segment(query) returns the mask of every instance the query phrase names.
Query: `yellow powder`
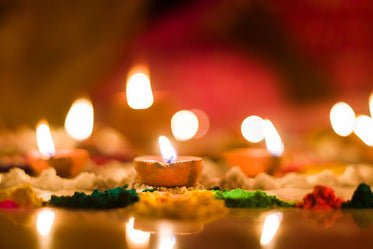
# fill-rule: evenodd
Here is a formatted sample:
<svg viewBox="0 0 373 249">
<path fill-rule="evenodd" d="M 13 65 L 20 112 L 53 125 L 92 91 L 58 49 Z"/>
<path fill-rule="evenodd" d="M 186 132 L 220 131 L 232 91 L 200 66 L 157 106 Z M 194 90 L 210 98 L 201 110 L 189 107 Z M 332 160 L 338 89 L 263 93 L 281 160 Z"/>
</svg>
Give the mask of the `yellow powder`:
<svg viewBox="0 0 373 249">
<path fill-rule="evenodd" d="M 227 214 L 228 210 L 225 206 L 224 201 L 215 199 L 213 193 L 210 191 L 202 191 L 197 190 L 193 191 L 189 191 L 183 194 L 174 194 L 166 192 L 160 192 L 160 191 L 140 193 L 140 200 L 134 204 L 133 209 L 135 215 L 152 218 L 160 218 L 183 219 L 204 220 L 204 221 L 217 218 Z"/>
<path fill-rule="evenodd" d="M 31 186 L 31 185 L 27 184 L 27 185 L 17 187 L 9 189 L 1 189 L 0 192 L 0 202 L 2 201 L 9 200 L 13 201 L 17 203 L 19 207 L 24 208 L 35 208 L 42 207 L 42 199 L 38 197 Z"/>
</svg>

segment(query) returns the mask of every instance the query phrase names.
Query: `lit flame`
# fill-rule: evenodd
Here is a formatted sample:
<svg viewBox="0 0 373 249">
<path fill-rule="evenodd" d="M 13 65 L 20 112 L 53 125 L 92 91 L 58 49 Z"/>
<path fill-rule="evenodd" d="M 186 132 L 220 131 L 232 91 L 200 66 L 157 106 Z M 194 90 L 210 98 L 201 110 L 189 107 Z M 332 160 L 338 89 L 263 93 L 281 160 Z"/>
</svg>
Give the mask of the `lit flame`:
<svg viewBox="0 0 373 249">
<path fill-rule="evenodd" d="M 38 123 L 36 131 L 37 140 L 37 144 L 40 152 L 43 157 L 43 158 L 48 159 L 54 155 L 55 153 L 55 149 L 51 134 L 48 123 L 44 120 L 43 120 Z"/>
<path fill-rule="evenodd" d="M 173 147 L 168 139 L 164 136 L 160 136 L 158 140 L 161 153 L 163 158 L 166 162 L 171 163 L 175 161 L 177 156 L 175 149 Z"/>
<path fill-rule="evenodd" d="M 354 127 L 354 132 L 365 144 L 369 146 L 373 146 L 373 118 L 370 117 L 365 115 L 360 115 L 362 116 L 357 117 L 356 122 L 355 129 Z"/>
<path fill-rule="evenodd" d="M 147 74 L 143 73 L 139 72 L 141 73 L 136 73 L 130 76 L 127 82 L 126 89 L 126 93 L 128 105 L 133 109 L 146 109 L 150 107 L 153 103 L 154 99 L 153 100 L 153 95 L 151 87 L 150 80 Z"/>
<path fill-rule="evenodd" d="M 271 214 L 266 217 L 263 228 L 260 240 L 260 244 L 263 246 L 270 244 L 278 229 L 282 220 L 283 215 L 282 212 L 277 212 Z"/>
<path fill-rule="evenodd" d="M 254 143 L 258 143 L 264 139 L 263 124 L 263 120 L 261 117 L 253 115 L 248 117 L 242 122 L 241 127 L 241 132 L 244 138 L 250 142 Z"/>
<path fill-rule="evenodd" d="M 347 104 L 343 102 L 338 102 L 331 108 L 330 115 L 330 120 L 333 130 L 339 135 L 344 137 L 350 135 L 353 131 L 355 125 L 356 119 L 354 110 Z"/>
<path fill-rule="evenodd" d="M 126 224 L 126 236 L 129 241 L 132 244 L 136 246 L 138 246 L 147 247 L 149 242 L 150 234 L 149 232 L 144 232 L 140 230 L 134 229 L 134 218 L 131 218 Z"/>
<path fill-rule="evenodd" d="M 199 126 L 199 122 L 197 116 L 191 111 L 186 110 L 182 110 L 174 114 L 171 120 L 171 129 L 175 139 L 183 141 L 189 140 L 195 136 L 198 130 Z"/>
<path fill-rule="evenodd" d="M 38 213 L 37 220 L 37 230 L 39 234 L 43 236 L 47 236 L 49 234 L 53 224 L 55 216 L 55 214 L 53 211 L 49 210 L 42 210 L 42 211 Z"/>
<path fill-rule="evenodd" d="M 284 151 L 284 146 L 283 142 L 272 122 L 267 119 L 263 121 L 263 131 L 265 139 L 267 150 L 274 156 L 281 156 Z"/>
<path fill-rule="evenodd" d="M 370 95 L 369 100 L 369 105 L 370 115 L 373 119 L 373 91 Z"/>
<path fill-rule="evenodd" d="M 86 139 L 91 135 L 93 128 L 94 118 L 94 114 L 93 107 L 91 101 L 85 98 L 80 98 L 73 103 L 66 117 L 65 124 L 65 128 L 68 134 L 73 138 L 77 140 L 82 140 Z"/>
</svg>

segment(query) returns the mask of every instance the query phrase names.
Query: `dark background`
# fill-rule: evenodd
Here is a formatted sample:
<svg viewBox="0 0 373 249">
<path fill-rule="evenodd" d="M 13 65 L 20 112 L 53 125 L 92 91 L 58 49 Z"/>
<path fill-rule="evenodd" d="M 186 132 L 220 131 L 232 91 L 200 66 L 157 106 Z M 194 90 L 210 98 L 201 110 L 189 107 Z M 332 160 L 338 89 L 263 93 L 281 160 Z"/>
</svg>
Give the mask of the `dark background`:
<svg viewBox="0 0 373 249">
<path fill-rule="evenodd" d="M 54 125 L 62 125 L 67 111 L 74 100 L 83 94 L 91 95 L 96 111 L 96 119 L 110 124 L 117 117 L 107 116 L 108 111 L 114 108 L 113 100 L 116 93 L 124 91 L 127 72 L 133 64 L 142 63 L 149 67 L 153 90 L 167 93 L 167 100 L 174 109 L 187 108 L 200 108 L 210 116 L 211 129 L 235 130 L 246 116 L 254 114 L 269 118 L 285 130 L 303 130 L 315 126 L 328 124 L 329 108 L 337 101 L 346 100 L 359 112 L 368 112 L 368 97 L 373 88 L 373 3 L 368 0 L 349 1 L 345 0 L 322 1 L 318 0 L 294 1 L 285 0 L 273 1 L 254 0 L 212 1 L 118 1 L 25 1 L 0 1 L 0 126 L 12 128 L 25 124 L 33 126 L 42 118 L 46 118 Z M 131 114 L 125 121 L 131 123 Z"/>
</svg>

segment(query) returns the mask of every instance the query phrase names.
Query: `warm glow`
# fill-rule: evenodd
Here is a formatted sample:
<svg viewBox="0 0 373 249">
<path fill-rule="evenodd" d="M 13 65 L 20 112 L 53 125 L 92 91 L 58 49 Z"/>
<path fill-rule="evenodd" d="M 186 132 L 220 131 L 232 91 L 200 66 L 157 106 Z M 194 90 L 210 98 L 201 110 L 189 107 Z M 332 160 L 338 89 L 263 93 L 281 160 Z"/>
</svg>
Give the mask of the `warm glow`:
<svg viewBox="0 0 373 249">
<path fill-rule="evenodd" d="M 36 131 L 37 140 L 37 144 L 40 152 L 42 156 L 46 159 L 47 159 L 51 157 L 55 154 L 55 149 L 51 134 L 48 123 L 44 120 L 43 120 L 38 123 Z"/>
<path fill-rule="evenodd" d="M 333 129 L 338 135 L 342 136 L 346 136 L 350 135 L 353 131 L 355 124 L 356 119 L 355 114 L 355 113 L 351 107 L 347 104 L 343 102 L 338 102 L 331 108 L 330 115 L 330 121 Z"/>
<path fill-rule="evenodd" d="M 267 150 L 274 156 L 281 156 L 284 151 L 284 145 L 276 129 L 272 123 L 272 122 L 267 119 L 263 121 L 263 129 Z"/>
<path fill-rule="evenodd" d="M 199 127 L 199 122 L 197 116 L 192 112 L 187 110 L 183 110 L 174 114 L 171 120 L 171 129 L 175 139 L 183 141 L 188 140 L 192 138 L 196 135 L 197 132 Z"/>
<path fill-rule="evenodd" d="M 253 115 L 248 117 L 242 122 L 241 129 L 242 134 L 244 138 L 250 142 L 254 143 L 258 143 L 264 139 L 263 126 L 263 119 L 258 116 Z"/>
<path fill-rule="evenodd" d="M 278 229 L 282 220 L 283 215 L 282 212 L 277 212 L 271 214 L 266 217 L 263 228 L 260 240 L 260 244 L 263 246 L 270 244 Z"/>
<path fill-rule="evenodd" d="M 37 218 L 37 230 L 40 235 L 45 236 L 49 234 L 54 221 L 55 215 L 55 214 L 53 211 L 49 210 L 43 210 L 39 212 Z"/>
<path fill-rule="evenodd" d="M 172 249 L 176 243 L 176 238 L 173 234 L 169 233 L 161 233 L 160 236 L 160 240 L 159 249 Z"/>
<path fill-rule="evenodd" d="M 170 163 L 175 161 L 177 156 L 175 149 L 173 147 L 167 137 L 163 136 L 160 136 L 158 140 L 159 142 L 160 151 L 163 158 L 166 162 Z"/>
<path fill-rule="evenodd" d="M 126 224 L 126 237 L 128 241 L 132 245 L 139 247 L 140 246 L 145 248 L 149 247 L 148 246 L 150 235 L 150 233 L 148 232 L 144 232 L 140 230 L 134 229 L 134 218 L 131 218 Z"/>
<path fill-rule="evenodd" d="M 373 118 L 365 115 L 360 115 L 362 116 L 357 117 L 356 122 L 355 129 L 354 127 L 354 132 L 363 142 L 369 146 L 373 146 Z"/>
<path fill-rule="evenodd" d="M 88 138 L 91 134 L 93 129 L 94 117 L 94 113 L 92 104 L 89 100 L 84 98 L 80 98 L 73 103 L 67 115 L 65 122 L 65 128 L 68 134 L 73 138 L 77 140 L 83 140 Z"/>
<path fill-rule="evenodd" d="M 373 91 L 370 95 L 369 100 L 369 105 L 370 115 L 373 119 Z"/>
<path fill-rule="evenodd" d="M 208 131 L 210 127 L 210 123 L 208 115 L 202 110 L 198 109 L 192 109 L 191 111 L 197 116 L 198 120 L 198 130 L 194 138 L 200 138 L 207 134 Z"/>
<path fill-rule="evenodd" d="M 135 73 L 129 77 L 126 87 L 126 93 L 128 105 L 133 109 L 146 109 L 150 107 L 153 103 L 153 95 L 151 87 L 150 80 L 147 74 L 143 73 Z"/>
</svg>

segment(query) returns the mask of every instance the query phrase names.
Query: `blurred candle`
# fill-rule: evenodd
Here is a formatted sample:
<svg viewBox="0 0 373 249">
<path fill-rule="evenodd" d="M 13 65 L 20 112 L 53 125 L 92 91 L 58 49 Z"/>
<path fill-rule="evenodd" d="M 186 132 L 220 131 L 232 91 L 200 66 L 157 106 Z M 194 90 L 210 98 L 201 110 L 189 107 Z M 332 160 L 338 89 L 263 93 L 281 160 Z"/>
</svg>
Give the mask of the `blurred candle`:
<svg viewBox="0 0 373 249">
<path fill-rule="evenodd" d="M 277 131 L 271 121 L 263 119 L 257 116 L 250 116 L 244 120 L 241 126 L 241 131 L 244 138 L 253 143 L 257 143 L 265 139 L 266 148 L 255 147 L 253 148 L 239 148 L 224 153 L 224 158 L 230 166 L 239 166 L 244 173 L 249 176 L 255 176 L 261 172 L 265 172 L 271 174 L 279 167 L 279 158 L 282 154 L 284 150 L 284 145 Z"/>
<path fill-rule="evenodd" d="M 50 167 L 55 168 L 58 175 L 62 177 L 71 177 L 75 176 L 82 171 L 89 159 L 89 155 L 87 151 L 82 149 L 55 149 L 48 123 L 44 119 L 38 123 L 36 132 L 37 138 L 37 142 L 39 150 L 35 148 L 29 150 L 28 155 L 28 159 L 33 170 L 38 174 L 39 174 L 44 170 Z"/>
</svg>

